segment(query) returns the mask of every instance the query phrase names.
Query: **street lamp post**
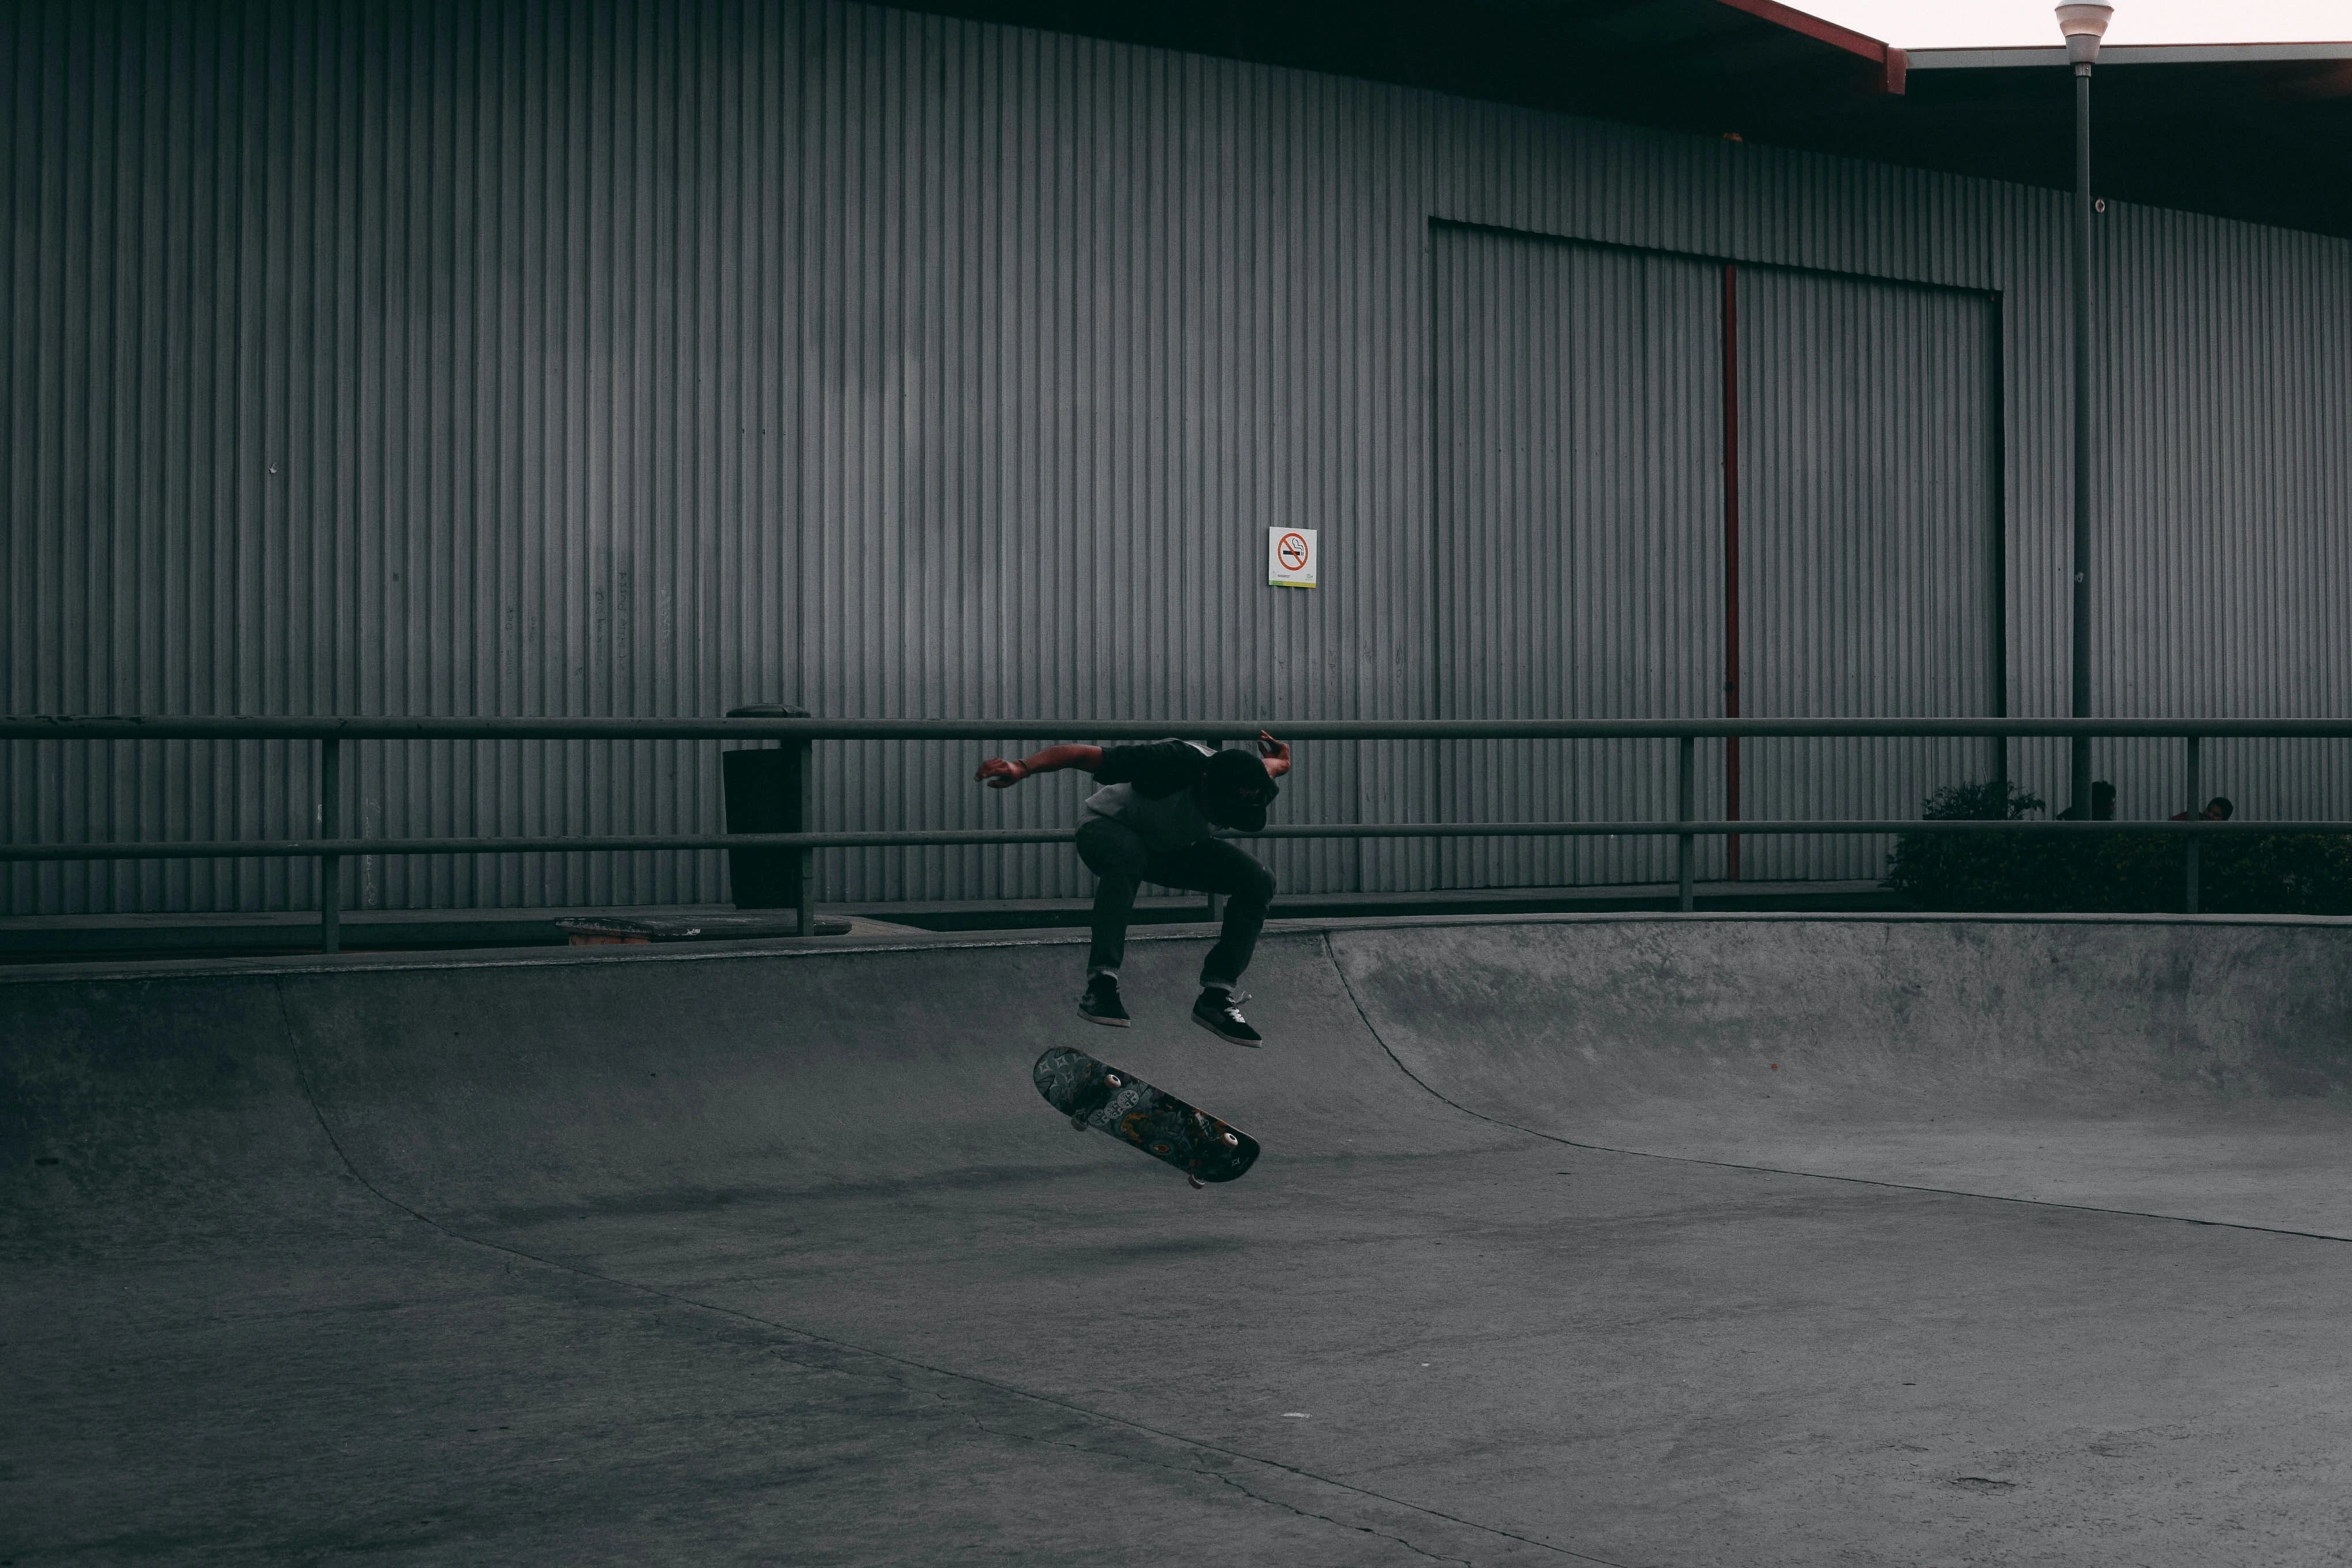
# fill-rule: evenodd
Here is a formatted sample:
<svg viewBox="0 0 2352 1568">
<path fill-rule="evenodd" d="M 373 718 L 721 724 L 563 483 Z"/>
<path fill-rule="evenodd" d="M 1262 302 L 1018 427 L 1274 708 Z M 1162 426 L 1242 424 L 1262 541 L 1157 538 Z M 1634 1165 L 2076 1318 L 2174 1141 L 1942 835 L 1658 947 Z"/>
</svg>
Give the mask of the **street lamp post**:
<svg viewBox="0 0 2352 1568">
<path fill-rule="evenodd" d="M 2073 302 L 2074 447 L 2072 717 L 2090 717 L 2090 597 L 2088 579 L 2091 500 L 2090 267 L 2094 209 L 2090 180 L 2090 78 L 2114 8 L 2106 4 L 2070 3 L 2054 7 L 2075 81 L 2075 232 L 2073 260 Z M 2070 763 L 2070 805 L 2078 820 L 2090 817 L 2090 741 L 2086 735 L 2073 738 Z"/>
</svg>

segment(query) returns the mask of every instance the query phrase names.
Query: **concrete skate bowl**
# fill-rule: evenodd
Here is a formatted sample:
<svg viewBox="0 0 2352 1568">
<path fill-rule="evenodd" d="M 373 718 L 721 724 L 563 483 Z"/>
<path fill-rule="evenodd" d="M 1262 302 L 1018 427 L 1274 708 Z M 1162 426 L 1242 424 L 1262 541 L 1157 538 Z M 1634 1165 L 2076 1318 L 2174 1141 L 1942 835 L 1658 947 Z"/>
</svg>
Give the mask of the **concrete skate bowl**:
<svg viewBox="0 0 2352 1568">
<path fill-rule="evenodd" d="M 252 1194 L 356 1177 L 393 1201 L 459 1226 L 695 1208 L 804 1192 L 1032 1184 L 1107 1167 L 1116 1180 L 1176 1178 L 1072 1136 L 1035 1100 L 1026 1065 L 1048 1043 L 1089 1047 L 1255 1131 L 1268 1151 L 1250 1186 L 1278 1184 L 1285 1166 L 1446 1153 L 1522 1131 L 1614 1151 L 2352 1237 L 2352 923 L 2310 921 L 1814 919 L 1727 917 L 1400 922 L 1275 929 L 1250 979 L 1269 1048 L 1239 1054 L 1182 1023 L 1193 942 L 1139 938 L 1129 979 L 1139 1026 L 1107 1032 L 1070 1017 L 1072 939 L 950 940 L 815 952 L 178 966 L 147 974 L 26 972 L 3 984 L 0 1162 L 63 1167 L 21 1187 L 6 1223 L 26 1238 L 53 1204 L 115 1208 L 111 1227 L 211 1205 L 253 1214 Z"/>
<path fill-rule="evenodd" d="M 1129 994 L 1155 996 L 1154 1016 L 1116 1037 L 1075 1017 L 1076 953 L 1066 937 L 1001 942 L 975 939 L 778 955 L 739 952 L 286 964 L 257 961 L 101 973 L 27 971 L 0 978 L 0 1029 L 12 1042 L 0 1068 L 0 1161 L 26 1175 L 5 1220 L 24 1246 L 202 1234 L 213 1215 L 244 1224 L 359 1183 L 388 1201 L 472 1237 L 520 1240 L 577 1259 L 570 1222 L 591 1226 L 608 1252 L 642 1214 L 649 1246 L 730 1210 L 806 1196 L 1013 1190 L 1080 1177 L 1184 1186 L 1173 1172 L 1073 1132 L 1034 1093 L 1028 1068 L 1047 1044 L 1085 1046 L 1276 1138 L 1287 1163 L 1349 1162 L 1373 1149 L 1403 1157 L 1505 1142 L 1503 1131 L 1449 1110 L 1412 1083 L 1370 1041 L 1318 935 L 1274 940 L 1262 953 L 1254 982 L 1278 994 L 1285 1046 L 1245 1060 L 1184 1021 L 1191 945 L 1139 939 Z"/>
<path fill-rule="evenodd" d="M 49 1561 L 699 1562 L 1084 1563 L 1167 1561 L 1168 1548 L 1310 1568 L 1426 1562 L 1679 1563 L 2330 1562 L 2342 1538 L 2340 1339 L 2352 1250 L 2265 1230 L 2352 1235 L 2347 928 L 2324 921 L 1807 920 L 1768 916 L 1287 925 L 1271 930 L 1249 980 L 1266 1049 L 1229 1047 L 1185 1021 L 1203 932 L 1139 931 L 1126 966 L 1133 1029 L 1100 1030 L 1073 1016 L 1082 937 L 952 937 L 834 948 L 247 962 L 0 973 L 0 1375 L 14 1418 L 0 1444 L 0 1559 Z M 1029 1062 L 1048 1044 L 1078 1044 L 1232 1118 L 1267 1146 L 1248 1177 L 1210 1191 L 1050 1112 L 1029 1086 Z"/>
<path fill-rule="evenodd" d="M 1865 918 L 1843 921 L 1732 917 L 1675 921 L 1612 919 L 1333 932 L 1334 960 L 1383 1047 L 1433 1093 L 1477 1116 L 1595 1147 L 1990 1195 L 2352 1237 L 2352 921 Z"/>
</svg>

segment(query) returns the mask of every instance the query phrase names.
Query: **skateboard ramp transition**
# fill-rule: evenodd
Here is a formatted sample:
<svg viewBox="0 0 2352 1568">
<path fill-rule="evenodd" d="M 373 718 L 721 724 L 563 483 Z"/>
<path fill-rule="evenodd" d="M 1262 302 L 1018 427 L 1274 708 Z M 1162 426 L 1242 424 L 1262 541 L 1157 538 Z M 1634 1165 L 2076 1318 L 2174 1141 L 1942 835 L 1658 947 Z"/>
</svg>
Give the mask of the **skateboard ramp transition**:
<svg viewBox="0 0 2352 1568">
<path fill-rule="evenodd" d="M 1093 1028 L 1072 1013 L 1081 949 L 1068 933 L 681 952 L 222 963 L 0 974 L 0 1245 L 16 1279 L 7 1333 L 23 1410 L 0 1489 L 50 1486 L 71 1505 L 8 1545 L 16 1561 L 191 1557 L 230 1545 L 433 1557 L 462 1540 L 483 1560 L 955 1561 L 1150 1561 L 1170 1528 L 1309 1562 L 1402 1561 L 1896 1562 L 2030 1543 L 2082 1503 L 2140 1509 L 2114 1561 L 2182 1561 L 2152 1544 L 2229 1510 L 2159 1466 L 2124 1484 L 2098 1465 L 1988 1524 L 1949 1476 L 1912 1499 L 1895 1441 L 1804 1471 L 1693 1413 L 1748 1402 L 1816 1434 L 1885 1423 L 1885 1411 L 1692 1363 L 1692 1313 L 1741 1316 L 1787 1294 L 1796 1252 L 1845 1310 L 1885 1283 L 1845 1272 L 1858 1235 L 1953 1268 L 2023 1200 L 2061 1227 L 2180 1219 L 2294 1239 L 2352 1237 L 2352 924 L 2323 921 L 1710 916 L 1298 923 L 1272 927 L 1247 984 L 1266 1049 L 1233 1048 L 1184 1021 L 1200 942 L 1181 930 L 1139 931 L 1129 952 L 1130 1031 Z M 1027 1068 L 1051 1044 L 1087 1048 L 1249 1130 L 1266 1152 L 1243 1182 L 1208 1193 L 1042 1105 Z M 603 1434 L 592 1461 L 530 1495 L 439 1472 L 440 1440 L 386 1432 L 390 1377 L 408 1410 L 547 1399 Z M 790 1438 L 738 1414 L 721 1446 L 772 1460 L 719 1486 L 727 1528 L 677 1516 L 719 1460 L 614 1413 L 772 1375 L 777 1359 L 867 1391 Z M 230 1400 L 267 1428 L 158 1415 L 117 1350 L 167 1381 L 270 1365 L 340 1322 L 292 1410 Z M 2013 1398 L 2038 1406 L 2127 1352 L 2095 1311 L 2063 1331 L 2039 1316 Z M 2179 1229 L 2065 1235 L 2063 1268 L 2131 1297 L 2137 1249 Z M 2299 1508 L 2340 1510 L 2341 1476 L 2315 1474 L 2259 1499 L 2273 1562 L 2298 1561 Z M 1127 1535 L 1038 1522 L 1041 1498 L 1140 1488 Z M 284 1465 L 380 1449 L 350 1503 L 283 1492 Z M 1412 1373 L 1493 1353 L 1476 1386 L 1410 1392 L 1358 1364 L 1395 1350 Z M 2070 1431 L 2123 1418 L 1994 1405 L 1938 1430 Z M 2274 1402 L 2234 1425 L 2215 1395 L 2208 1442 L 2310 1444 Z M 1856 1349 L 1843 1331 L 1805 1355 L 1931 1364 L 1968 1336 Z M 457 1497 L 457 1536 L 392 1519 L 423 1496 Z M 1324 1449 L 1333 1406 L 1348 1385 L 1367 1422 L 1354 1446 Z M 622 1352 L 574 1320 L 618 1312 L 649 1342 Z M 1564 1340 L 1561 1301 L 1633 1291 Z M 715 1373 L 699 1334 L 717 1321 L 732 1354 L 767 1358 Z M 1675 1473 L 1692 1453 L 1743 1471 L 1738 1486 Z M 2339 1421 L 2343 1389 L 2312 1382 L 2310 1422 Z M 92 1521 L 152 1514 L 129 1547 Z M 768 1506 L 764 1535 L 736 1517 L 751 1493 Z M 1724 1255 L 1667 1264 L 1662 1240 Z M 2296 1268 L 2344 1269 L 2329 1245 Z M 204 1483 L 163 1504 L 171 1474 Z"/>
<path fill-rule="evenodd" d="M 1332 954 L 1382 1047 L 1432 1090 L 1465 1110 L 1569 1140 L 1639 1152 L 2352 1237 L 2352 1186 L 2332 1179 L 2352 1107 L 2352 929 L 2310 922 L 1880 920 L 1748 921 L 1695 926 L 1653 921 L 1334 933 Z"/>
</svg>

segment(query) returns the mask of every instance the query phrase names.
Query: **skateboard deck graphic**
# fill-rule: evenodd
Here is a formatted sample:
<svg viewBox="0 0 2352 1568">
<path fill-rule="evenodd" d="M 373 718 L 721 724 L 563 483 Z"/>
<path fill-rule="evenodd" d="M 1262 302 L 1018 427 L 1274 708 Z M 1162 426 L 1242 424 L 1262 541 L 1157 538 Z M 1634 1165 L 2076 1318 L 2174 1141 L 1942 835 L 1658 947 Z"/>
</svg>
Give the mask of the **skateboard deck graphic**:
<svg viewBox="0 0 2352 1568">
<path fill-rule="evenodd" d="M 1079 1130 L 1090 1127 L 1122 1140 L 1184 1173 L 1193 1186 L 1237 1179 L 1252 1166 L 1262 1147 L 1249 1135 L 1129 1074 L 1069 1047 L 1052 1047 L 1036 1058 L 1032 1076 L 1041 1095 Z"/>
</svg>

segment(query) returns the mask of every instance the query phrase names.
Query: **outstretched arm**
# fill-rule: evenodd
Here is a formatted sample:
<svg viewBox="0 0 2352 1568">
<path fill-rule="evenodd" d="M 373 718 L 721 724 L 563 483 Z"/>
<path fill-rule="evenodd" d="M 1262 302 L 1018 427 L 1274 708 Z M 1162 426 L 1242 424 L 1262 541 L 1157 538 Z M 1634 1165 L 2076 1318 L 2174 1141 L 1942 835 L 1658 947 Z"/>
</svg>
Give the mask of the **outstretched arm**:
<svg viewBox="0 0 2352 1568">
<path fill-rule="evenodd" d="M 1093 745 L 1064 744 L 1049 747 L 1018 761 L 993 757 L 982 763 L 974 775 L 976 782 L 985 782 L 998 790 L 1007 788 L 1034 773 L 1076 767 L 1091 772 L 1100 767 L 1102 750 Z"/>
<path fill-rule="evenodd" d="M 1261 731 L 1256 742 L 1268 775 L 1274 778 L 1279 778 L 1291 770 L 1290 749 L 1287 744 L 1276 740 L 1268 731 Z"/>
</svg>

